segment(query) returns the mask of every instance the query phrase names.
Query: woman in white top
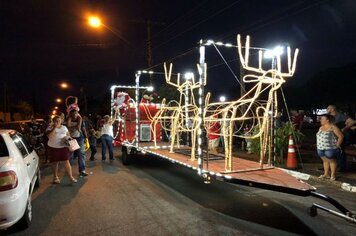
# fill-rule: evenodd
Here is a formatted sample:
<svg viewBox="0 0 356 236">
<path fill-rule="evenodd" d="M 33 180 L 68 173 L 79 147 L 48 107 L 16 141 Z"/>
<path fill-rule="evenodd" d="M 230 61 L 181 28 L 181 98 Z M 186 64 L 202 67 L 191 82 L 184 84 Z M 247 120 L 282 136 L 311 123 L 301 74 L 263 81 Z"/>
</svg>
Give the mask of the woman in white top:
<svg viewBox="0 0 356 236">
<path fill-rule="evenodd" d="M 102 118 L 104 119 L 104 123 L 102 128 L 101 129 L 101 135 L 100 140 L 101 138 L 102 152 L 102 161 L 105 161 L 106 159 L 106 147 L 108 148 L 109 152 L 109 157 L 110 161 L 113 161 L 114 160 L 113 151 L 113 124 L 115 120 L 115 119 L 110 117 L 109 115 L 106 115 Z M 114 117 L 116 117 L 117 111 L 115 111 Z"/>
<path fill-rule="evenodd" d="M 59 184 L 60 180 L 58 176 L 58 166 L 59 162 L 64 161 L 66 171 L 72 183 L 76 183 L 77 181 L 72 175 L 72 170 L 69 161 L 69 151 L 64 141 L 66 138 L 70 138 L 69 133 L 67 127 L 62 125 L 62 120 L 60 116 L 54 116 L 53 121 L 53 125 L 48 127 L 46 133 L 48 137 L 48 150 L 51 164 L 53 171 L 53 184 Z"/>
</svg>

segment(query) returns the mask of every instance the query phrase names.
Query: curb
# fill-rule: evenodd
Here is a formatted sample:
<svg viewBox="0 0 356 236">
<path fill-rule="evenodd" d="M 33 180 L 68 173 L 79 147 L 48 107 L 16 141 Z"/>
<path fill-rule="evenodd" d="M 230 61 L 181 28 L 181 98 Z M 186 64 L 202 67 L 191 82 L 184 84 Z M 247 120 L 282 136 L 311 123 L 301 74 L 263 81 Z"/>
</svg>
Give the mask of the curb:
<svg viewBox="0 0 356 236">
<path fill-rule="evenodd" d="M 295 171 L 281 168 L 280 169 L 294 177 L 298 179 L 304 180 L 306 181 L 310 179 L 318 180 L 320 179 L 316 177 L 311 175 Z M 340 187 L 342 189 L 346 191 L 352 192 L 356 192 L 356 186 L 354 186 L 348 183 L 336 181 L 334 183 Z"/>
</svg>

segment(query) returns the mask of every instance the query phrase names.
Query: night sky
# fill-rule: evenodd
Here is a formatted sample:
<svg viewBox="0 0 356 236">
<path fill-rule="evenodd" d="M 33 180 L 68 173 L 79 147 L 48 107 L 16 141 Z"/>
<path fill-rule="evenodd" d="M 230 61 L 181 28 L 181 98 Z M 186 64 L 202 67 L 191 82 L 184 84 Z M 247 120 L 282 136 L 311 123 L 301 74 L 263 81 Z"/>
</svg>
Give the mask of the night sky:
<svg viewBox="0 0 356 236">
<path fill-rule="evenodd" d="M 23 100 L 35 106 L 37 113 L 45 113 L 52 109 L 55 97 L 64 97 L 70 94 L 76 95 L 81 99 L 84 90 L 89 100 L 101 99 L 106 96 L 112 84 L 133 84 L 135 70 L 147 68 L 147 20 L 152 21 L 151 36 L 154 71 L 164 71 L 161 63 L 196 47 L 199 39 L 213 39 L 236 44 L 236 34 L 250 35 L 253 46 L 271 48 L 279 44 L 300 49 L 296 74 L 292 80 L 287 82 L 292 86 L 298 86 L 303 84 L 315 74 L 328 68 L 340 67 L 356 62 L 356 1 L 352 0 L 315 1 L 305 0 L 250 0 L 232 1 L 224 0 L 218 1 L 206 0 L 196 1 L 112 0 L 81 1 L 77 0 L 36 0 L 30 1 L 0 0 L 0 47 L 1 93 L 4 94 L 5 85 L 9 102 L 14 103 Z M 239 92 L 239 85 L 217 56 L 212 55 L 213 60 L 208 62 L 209 84 L 216 93 L 231 93 L 235 89 Z M 97 29 L 90 28 L 86 21 L 90 14 L 101 16 L 103 23 L 118 32 L 119 37 L 105 28 Z M 237 55 L 226 54 L 232 69 L 238 75 Z M 57 85 L 63 81 L 68 82 L 72 87 L 64 92 Z M 221 87 L 219 74 L 226 80 Z M 0 106 L 3 106 L 4 95 L 2 95 Z M 193 61 L 190 66 L 194 68 Z"/>
</svg>

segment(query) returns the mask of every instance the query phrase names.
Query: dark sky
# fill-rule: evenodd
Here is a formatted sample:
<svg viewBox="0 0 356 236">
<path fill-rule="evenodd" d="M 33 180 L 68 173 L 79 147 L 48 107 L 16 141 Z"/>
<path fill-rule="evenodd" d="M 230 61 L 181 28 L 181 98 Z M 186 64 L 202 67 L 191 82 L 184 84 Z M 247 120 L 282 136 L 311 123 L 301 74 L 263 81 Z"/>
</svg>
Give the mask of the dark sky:
<svg viewBox="0 0 356 236">
<path fill-rule="evenodd" d="M 152 47 L 154 70 L 163 71 L 162 62 L 181 54 L 195 47 L 200 39 L 213 39 L 236 44 L 236 34 L 250 35 L 254 46 L 273 48 L 276 44 L 289 45 L 300 50 L 296 76 L 289 82 L 293 85 L 301 85 L 316 73 L 330 67 L 338 67 L 356 62 L 356 0 L 323 0 L 319 1 L 303 0 L 242 0 L 238 1 L 220 0 L 202 0 L 198 1 L 186 0 L 173 1 L 135 0 L 93 0 L 89 1 L 71 0 L 34 0 L 30 1 L 0 0 L 0 52 L 1 90 L 3 95 L 5 81 L 10 103 L 25 100 L 36 104 L 37 112 L 46 112 L 52 108 L 55 97 L 73 94 L 80 97 L 80 87 L 84 88 L 88 97 L 94 99 L 109 91 L 111 84 L 134 84 L 134 71 L 147 67 L 147 20 L 152 21 Z M 212 60 L 208 62 L 210 83 L 218 93 L 233 89 L 240 90 L 237 83 L 221 60 L 212 52 Z M 100 15 L 104 23 L 119 33 L 120 38 L 104 28 L 99 30 L 87 27 L 86 18 L 90 14 Z M 234 72 L 238 74 L 237 54 L 225 54 Z M 58 84 L 62 81 L 67 81 L 72 85 L 71 90 L 64 92 L 59 89 Z M 220 70 L 226 82 L 225 86 L 218 86 Z M 197 59 L 197 55 L 191 57 Z"/>
</svg>

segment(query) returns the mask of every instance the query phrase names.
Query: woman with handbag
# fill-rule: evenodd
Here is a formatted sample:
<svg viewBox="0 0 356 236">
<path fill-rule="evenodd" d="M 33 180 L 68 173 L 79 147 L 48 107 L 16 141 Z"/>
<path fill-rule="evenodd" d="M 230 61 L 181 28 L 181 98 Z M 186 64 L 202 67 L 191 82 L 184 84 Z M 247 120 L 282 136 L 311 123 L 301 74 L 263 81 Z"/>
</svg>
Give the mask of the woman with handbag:
<svg viewBox="0 0 356 236">
<path fill-rule="evenodd" d="M 72 110 L 69 112 L 69 116 L 67 119 L 67 126 L 69 130 L 70 136 L 76 140 L 79 145 L 80 148 L 75 150 L 74 149 L 72 153 L 71 151 L 70 162 L 73 166 L 75 156 L 78 157 L 78 166 L 79 176 L 82 177 L 88 176 L 88 175 L 85 170 L 86 168 L 85 158 L 84 141 L 87 137 L 86 131 L 82 124 L 82 118 L 79 114 L 77 110 Z"/>
<path fill-rule="evenodd" d="M 71 166 L 69 162 L 69 151 L 65 143 L 65 140 L 70 137 L 67 127 L 62 125 L 62 120 L 60 116 L 53 116 L 53 124 L 47 128 L 46 133 L 48 137 L 48 148 L 50 160 L 53 172 L 53 184 L 59 184 L 60 180 L 58 176 L 58 166 L 59 162 L 64 162 L 65 168 L 68 175 L 72 183 L 76 183 L 77 181 L 73 176 Z"/>
</svg>

